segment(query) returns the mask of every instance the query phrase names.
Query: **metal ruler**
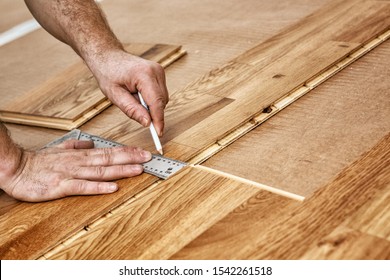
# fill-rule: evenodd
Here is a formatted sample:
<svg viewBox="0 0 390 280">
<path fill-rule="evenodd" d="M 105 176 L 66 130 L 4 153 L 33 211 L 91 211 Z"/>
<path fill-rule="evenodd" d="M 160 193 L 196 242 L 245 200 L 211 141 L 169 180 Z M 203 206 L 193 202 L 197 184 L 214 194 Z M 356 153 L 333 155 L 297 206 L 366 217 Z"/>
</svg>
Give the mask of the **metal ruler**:
<svg viewBox="0 0 390 280">
<path fill-rule="evenodd" d="M 163 179 L 166 179 L 187 165 L 185 162 L 183 162 L 165 157 L 157 154 L 152 154 L 152 159 L 148 162 L 142 164 L 144 168 L 144 172 L 148 173 Z M 44 148 L 52 147 L 70 139 L 83 140 L 93 140 L 95 148 L 103 148 L 120 146 L 124 146 L 123 144 L 102 138 L 101 137 L 89 134 L 77 129 L 75 129 L 46 145 Z"/>
</svg>

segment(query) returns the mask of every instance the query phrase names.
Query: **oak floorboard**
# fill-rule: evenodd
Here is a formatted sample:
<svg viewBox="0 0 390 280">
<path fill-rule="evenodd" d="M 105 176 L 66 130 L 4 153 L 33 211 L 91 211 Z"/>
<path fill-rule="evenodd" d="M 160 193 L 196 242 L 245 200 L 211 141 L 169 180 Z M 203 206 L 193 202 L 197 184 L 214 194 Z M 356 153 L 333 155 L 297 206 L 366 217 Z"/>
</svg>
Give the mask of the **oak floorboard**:
<svg viewBox="0 0 390 280">
<path fill-rule="evenodd" d="M 73 129 L 92 118 L 106 108 L 111 104 L 99 89 L 97 82 L 88 68 L 84 63 L 81 61 L 67 68 L 59 74 L 48 80 L 36 88 L 0 107 L 0 119 L 7 122 L 13 122 L 23 124 L 50 127 L 62 129 Z M 165 45 L 159 44 L 126 44 L 125 49 L 130 53 L 154 61 L 163 65 L 168 65 L 178 58 L 175 53 L 183 54 L 180 46 Z"/>
<path fill-rule="evenodd" d="M 305 259 L 327 259 L 340 260 L 344 259 L 353 260 L 390 260 L 390 243 L 388 240 L 360 232 L 343 226 L 339 226 L 327 236 L 321 239 L 300 258 Z"/>
<path fill-rule="evenodd" d="M 322 45 L 321 42 L 332 41 L 337 41 L 364 44 L 377 36 L 374 35 L 382 33 L 390 27 L 390 20 L 386 15 L 389 11 L 389 3 L 379 1 L 351 0 L 337 0 L 329 2 L 320 9 L 301 20 L 295 24 L 288 27 L 262 44 L 254 47 L 236 58 L 235 61 L 251 64 L 261 68 L 267 65 L 271 62 L 284 56 L 289 52 L 298 50 L 310 46 L 314 48 Z M 281 48 L 276 52 L 275 49 L 275 43 Z"/>
<path fill-rule="evenodd" d="M 365 203 L 346 223 L 350 228 L 368 234 L 381 238 L 385 239 L 390 242 L 390 181 L 385 188 L 380 192 L 377 193 L 375 197 Z"/>
<path fill-rule="evenodd" d="M 171 94 L 179 90 L 198 77 L 278 33 L 284 28 L 298 21 L 312 12 L 330 2 L 330 0 L 297 0 L 293 2 L 286 0 L 277 1 L 253 0 L 238 2 L 233 0 L 223 1 L 216 0 L 195 2 L 191 1 L 170 0 L 168 10 L 165 2 L 154 0 L 146 2 L 139 0 L 109 0 L 100 3 L 113 30 L 122 42 L 158 42 L 182 45 L 189 54 L 169 67 L 166 71 L 168 89 Z M 54 39 L 45 30 L 39 30 L 0 48 L 0 56 L 6 58 L 2 63 L 7 71 L 0 71 L 0 87 L 1 103 L 6 102 L 38 86 L 49 78 L 59 73 L 69 66 L 78 61 L 78 57 L 70 48 Z M 54 139 L 53 134 L 62 135 L 60 131 L 54 129 L 48 130 L 38 127 L 9 124 L 8 126 L 17 142 L 25 148 L 40 147 Z M 97 126 L 104 125 L 107 121 L 107 129 L 112 119 L 118 118 L 122 113 L 113 106 L 100 113 L 101 117 L 98 122 L 93 119 L 88 122 L 92 132 L 92 124 Z M 2 78 L 6 73 L 8 78 Z M 22 75 L 24 83 L 20 82 Z"/>
<path fill-rule="evenodd" d="M 319 235 L 324 236 L 330 233 L 348 217 L 352 215 L 367 201 L 385 188 L 390 182 L 390 134 L 388 134 L 382 139 L 370 150 L 364 154 L 356 161 L 345 169 L 330 183 L 321 189 L 303 203 L 300 208 L 290 214 L 287 221 L 283 218 L 277 221 L 261 238 L 246 256 L 248 258 L 267 258 L 284 259 L 301 258 L 307 249 L 318 242 Z"/>
<path fill-rule="evenodd" d="M 256 240 L 258 236 L 263 234 L 265 228 L 278 219 L 281 214 L 290 212 L 301 203 L 269 192 L 260 192 L 253 196 L 231 212 L 224 218 L 212 226 L 193 241 L 188 244 L 182 249 L 169 258 L 178 260 L 190 258 L 193 259 L 232 259 L 236 254 L 240 255 L 240 251 L 245 247 L 241 246 L 248 243 L 252 240 Z"/>
<path fill-rule="evenodd" d="M 60 42 L 52 36 L 47 33 L 44 29 L 39 29 L 0 47 L 0 57 L 2 57 L 2 62 L 0 65 L 0 94 L 1 102 L 0 107 L 4 107 L 15 99 L 20 97 L 34 88 L 38 87 L 49 79 L 60 74 L 63 70 L 80 61 L 79 56 L 68 46 Z"/>
<path fill-rule="evenodd" d="M 32 259 L 37 258 L 60 242 L 81 229 L 93 221 L 130 198 L 134 196 L 159 179 L 148 174 L 144 174 L 139 176 L 118 181 L 119 189 L 117 192 L 109 195 L 95 196 L 76 196 L 48 202 L 40 203 L 30 203 L 15 201 L 7 206 L 7 211 L 1 211 L 0 220 L 0 259 Z M 181 150 L 176 147 L 175 150 Z"/>
<path fill-rule="evenodd" d="M 366 7 L 370 12 L 371 17 L 380 17 L 383 21 L 376 21 L 376 28 L 371 28 L 366 32 L 386 31 L 388 18 L 382 11 L 384 10 L 390 12 L 390 3 L 357 1 L 355 9 L 345 11 L 337 20 L 328 22 L 327 33 L 316 34 L 308 38 L 309 43 L 305 44 L 301 37 L 305 37 L 301 30 L 301 24 L 307 23 L 305 19 L 298 23 L 293 29 L 289 29 L 288 36 L 296 40 L 294 45 L 285 45 L 284 41 L 277 36 L 276 42 L 273 38 L 263 44 L 271 52 L 282 53 L 284 54 L 266 65 L 248 64 L 242 65 L 242 59 L 238 60 L 239 65 L 227 64 L 226 68 L 219 69 L 217 79 L 215 72 L 195 82 L 191 88 L 195 95 L 198 91 L 196 83 L 201 83 L 201 91 L 235 99 L 233 103 L 219 111 L 174 139 L 176 142 L 185 145 L 191 145 L 195 148 L 211 145 L 220 138 L 272 104 L 276 101 L 304 84 L 313 77 L 319 75 L 324 71 L 335 65 L 342 59 L 350 54 L 356 47 L 361 47 L 363 43 L 333 41 L 332 27 L 337 29 L 339 22 L 343 20 L 349 23 L 350 17 L 357 18 L 364 14 Z M 358 27 L 354 25 L 343 25 L 343 31 L 355 34 Z M 382 33 L 369 33 L 366 38 L 378 36 Z M 320 11 L 313 14 L 312 18 L 318 14 L 327 17 L 326 13 Z M 245 58 L 249 60 L 258 58 L 254 55 Z M 274 42 L 272 47 L 268 47 L 270 41 Z M 261 43 L 257 48 L 262 49 Z M 341 6 L 340 1 L 335 1 Z M 316 24 L 310 22 L 306 24 Z"/>
<path fill-rule="evenodd" d="M 366 55 L 322 84 L 258 127 L 230 145 L 204 163 L 206 166 L 226 172 L 303 196 L 309 196 L 336 176 L 339 171 L 349 165 L 390 131 L 390 82 L 388 78 L 390 74 L 390 41 L 386 41 Z"/>
<path fill-rule="evenodd" d="M 164 4 L 156 0 L 146 2 L 137 0 L 102 1 L 101 5 L 114 31 L 122 41 L 131 41 L 138 37 L 144 42 L 168 42 L 172 44 L 183 45 L 189 55 L 176 63 L 167 76 L 168 89 L 172 93 L 184 87 L 189 83 L 254 46 L 268 39 L 282 30 L 330 2 L 329 0 L 299 0 L 292 2 L 288 0 L 271 1 L 261 0 L 252 0 L 241 2 L 230 0 L 225 1 L 211 0 L 192 1 L 172 0 Z"/>
<path fill-rule="evenodd" d="M 356 213 L 366 202 L 385 189 L 390 182 L 390 133 L 382 139 L 370 150 L 363 155 L 356 161 L 345 169 L 331 182 L 316 192 L 302 203 L 289 212 L 281 213 L 277 219 L 273 219 L 266 227 L 262 225 L 258 229 L 261 234 L 253 235 L 251 239 L 243 240 L 235 244 L 236 252 L 224 254 L 225 248 L 210 245 L 204 247 L 201 258 L 206 259 L 217 254 L 215 250 L 219 249 L 218 257 L 222 259 L 299 259 L 305 257 L 306 252 L 315 250 L 321 247 L 321 240 L 330 234 L 347 219 Z M 190 259 L 199 258 L 197 250 L 197 244 L 201 245 L 208 241 L 202 239 L 208 236 L 207 231 L 173 256 L 177 256 L 181 259 Z M 235 223 L 228 223 L 224 224 L 220 222 L 211 227 L 208 231 L 222 236 L 224 231 L 228 231 Z M 382 257 L 387 254 L 386 249 L 383 253 L 379 251 L 378 255 Z M 316 258 L 313 252 L 308 257 Z M 226 216 L 225 220 L 229 220 L 230 216 Z M 232 248 L 227 252 L 233 252 Z M 340 246 L 344 247 L 341 241 Z M 233 234 L 230 238 L 234 238 Z"/>
<path fill-rule="evenodd" d="M 20 249 L 23 250 L 23 246 L 21 246 Z M 230 106 L 228 105 L 222 108 L 227 108 L 225 107 Z M 196 142 L 196 139 L 192 139 L 193 142 L 195 140 Z M 95 202 L 95 204 L 98 203 L 100 203 L 100 200 L 99 202 Z M 250 117 L 248 113 L 248 116 L 244 116 L 246 117 Z M 237 40 L 236 36 L 234 39 L 235 40 Z M 175 140 L 174 138 L 172 141 L 171 139 L 171 142 Z M 145 22 L 145 21 L 146 20 L 142 21 Z M 146 4 L 145 6 L 147 6 Z M 188 180 L 190 180 L 189 178 Z M 33 255 L 32 253 L 31 255 Z M 163 10 L 163 9 L 162 8 L 162 10 Z M 130 17 L 129 16 L 129 18 L 130 18 Z M 206 20 L 206 22 L 207 22 L 207 21 Z M 164 33 L 164 35 L 165 35 L 165 34 Z M 169 34 L 168 33 L 168 35 L 169 35 Z M 150 36 L 150 35 L 149 34 L 149 36 Z M 200 146 L 201 146 L 201 145 L 200 144 Z M 104 204 L 104 201 L 103 202 Z M 68 231 L 68 233 L 69 233 L 69 232 Z"/>
<path fill-rule="evenodd" d="M 191 240 L 204 231 L 251 196 L 257 193 L 266 193 L 255 187 L 234 181 L 230 179 L 201 170 L 189 167 L 157 187 L 151 192 L 122 208 L 107 219 L 95 226 L 91 225 L 90 230 L 71 242 L 68 242 L 54 253 L 44 256 L 52 259 L 165 259 L 178 250 Z"/>
<path fill-rule="evenodd" d="M 164 131 L 164 136 L 160 139 L 163 146 L 167 145 L 172 140 L 186 130 L 223 108 L 229 105 L 234 101 L 228 98 L 223 98 L 207 94 L 189 95 L 184 93 L 172 98 L 165 111 L 165 119 L 166 127 Z M 98 124 L 101 119 L 101 125 L 91 124 L 88 123 L 81 127 L 82 130 L 89 131 L 95 134 L 124 144 L 138 146 L 151 151 L 155 151 L 155 146 L 150 135 L 150 131 L 137 123 L 128 119 L 124 114 L 118 114 L 118 117 L 106 119 L 106 116 L 97 116 L 96 120 Z M 107 132 L 107 126 L 108 122 L 111 129 Z M 119 109 L 112 111 L 117 112 Z"/>
</svg>

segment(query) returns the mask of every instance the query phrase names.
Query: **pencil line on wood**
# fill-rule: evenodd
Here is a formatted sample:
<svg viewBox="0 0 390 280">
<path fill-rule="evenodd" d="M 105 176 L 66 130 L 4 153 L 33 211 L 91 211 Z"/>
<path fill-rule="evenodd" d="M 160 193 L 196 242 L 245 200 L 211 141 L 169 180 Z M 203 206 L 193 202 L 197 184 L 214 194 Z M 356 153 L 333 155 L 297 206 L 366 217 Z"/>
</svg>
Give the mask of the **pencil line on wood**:
<svg viewBox="0 0 390 280">
<path fill-rule="evenodd" d="M 218 170 L 206 166 L 200 165 L 193 165 L 192 167 L 210 172 L 236 181 L 251 185 L 270 192 L 289 198 L 299 201 L 304 201 L 305 197 L 292 193 L 273 187 L 253 181 L 228 173 Z"/>
</svg>

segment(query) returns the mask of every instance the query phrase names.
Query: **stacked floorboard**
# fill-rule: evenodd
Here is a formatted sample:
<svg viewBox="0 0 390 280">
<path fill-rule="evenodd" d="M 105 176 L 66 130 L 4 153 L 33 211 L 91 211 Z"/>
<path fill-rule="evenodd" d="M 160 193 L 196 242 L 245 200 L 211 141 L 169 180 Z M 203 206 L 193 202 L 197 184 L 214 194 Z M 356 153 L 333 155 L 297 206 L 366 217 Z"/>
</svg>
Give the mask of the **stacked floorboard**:
<svg viewBox="0 0 390 280">
<path fill-rule="evenodd" d="M 331 1 L 314 13 L 172 94 L 166 113 L 167 130 L 162 140 L 167 156 L 192 163 L 188 168 L 164 182 L 147 174 L 119 181 L 120 189 L 117 193 L 105 196 L 71 197 L 46 203 L 29 204 L 8 200 L 4 193 L 0 198 L 0 255 L 2 259 L 18 258 L 77 259 L 311 259 L 333 258 L 388 259 L 390 255 L 389 225 L 390 137 L 388 82 L 382 78 L 388 76 L 390 3 L 385 1 L 350 1 Z M 111 110 L 83 125 L 81 129 L 126 144 L 152 149 L 153 144 L 147 131 Z M 339 145 L 327 152 L 332 141 L 345 141 L 344 133 L 355 139 L 365 129 L 372 134 L 364 144 L 352 144 L 355 150 L 339 159 L 328 161 L 347 146 Z M 266 167 L 274 177 L 256 176 L 257 171 Z M 304 143 L 295 152 L 288 147 L 295 141 Z M 363 74 L 374 63 L 376 68 L 366 80 Z M 287 151 L 294 152 L 286 156 L 299 161 L 290 163 L 282 155 Z M 268 149 L 278 156 L 268 157 L 263 155 Z M 360 83 L 373 82 L 359 92 Z M 337 120 L 345 113 L 347 118 L 337 126 Z M 294 101 L 293 105 L 274 117 L 269 119 Z M 303 169 L 293 172 L 292 166 L 301 165 Z M 303 138 L 316 133 L 306 144 Z M 284 174 L 291 176 L 291 180 L 282 181 Z M 317 169 L 315 173 L 304 172 L 311 168 Z M 350 127 L 362 125 L 362 131 Z M 359 66 L 345 69 L 351 63 Z M 324 168 L 326 174 L 317 180 Z M 326 105 L 336 100 L 341 104 Z M 303 156 L 300 149 L 308 153 Z"/>
<path fill-rule="evenodd" d="M 0 120 L 8 122 L 53 128 L 68 130 L 76 128 L 94 117 L 111 105 L 111 102 L 104 96 L 92 74 L 84 63 L 80 61 L 61 72 L 36 88 L 0 107 Z M 177 59 L 184 55 L 185 51 L 181 49 L 181 46 L 177 46 L 158 44 L 126 44 L 125 49 L 130 53 L 158 63 L 165 67 L 172 63 Z M 3 71 L 6 72 L 5 65 Z"/>
</svg>

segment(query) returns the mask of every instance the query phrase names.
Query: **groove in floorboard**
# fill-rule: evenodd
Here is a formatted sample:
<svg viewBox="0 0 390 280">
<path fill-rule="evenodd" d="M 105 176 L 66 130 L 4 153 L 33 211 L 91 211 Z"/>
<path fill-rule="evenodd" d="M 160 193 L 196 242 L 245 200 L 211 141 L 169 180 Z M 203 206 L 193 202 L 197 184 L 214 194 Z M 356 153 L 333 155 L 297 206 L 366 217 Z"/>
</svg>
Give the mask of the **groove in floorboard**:
<svg viewBox="0 0 390 280">
<path fill-rule="evenodd" d="M 374 43 L 369 42 L 364 46 L 355 51 L 335 66 L 333 66 L 318 76 L 305 83 L 305 85 L 296 90 L 275 102 L 266 112 L 262 111 L 252 118 L 252 119 L 201 152 L 191 159 L 189 163 L 194 165 L 197 168 L 205 168 L 202 166 L 197 166 L 213 155 L 226 147 L 247 133 L 252 130 L 271 117 L 282 110 L 307 93 L 364 55 L 374 48 L 371 46 L 376 46 L 385 41 L 390 37 L 390 30 L 389 30 L 372 40 Z M 288 192 L 280 191 L 276 188 L 264 185 L 220 171 L 210 169 L 212 170 L 208 170 L 235 180 L 248 183 L 268 191 L 297 200 L 303 201 L 304 197 Z M 53 251 L 48 252 L 43 256 L 51 256 L 60 249 L 54 248 Z M 144 192 L 147 193 L 150 191 L 148 186 L 137 198 L 142 197 Z M 160 181 L 152 185 L 154 189 L 162 181 Z M 125 205 L 135 201 L 134 199 L 130 199 Z M 77 239 L 74 237 L 69 238 L 72 240 Z M 108 217 L 103 217 L 100 219 L 105 219 Z M 377 38 L 381 38 L 378 42 Z M 90 226 L 94 226 L 93 222 Z M 75 235 L 78 236 L 79 232 Z M 368 45 L 369 47 L 364 47 Z"/>
<path fill-rule="evenodd" d="M 200 164 L 235 141 L 254 129 L 273 116 L 327 80 L 360 58 L 385 41 L 390 37 L 390 30 L 388 30 L 363 46 L 350 54 L 343 60 L 331 66 L 325 71 L 317 76 L 305 82 L 305 84 L 299 88 L 281 98 L 268 107 L 269 111 L 264 112 L 264 110 L 258 113 L 251 119 L 221 138 L 211 145 L 189 160 L 189 163 L 194 164 Z"/>
</svg>

